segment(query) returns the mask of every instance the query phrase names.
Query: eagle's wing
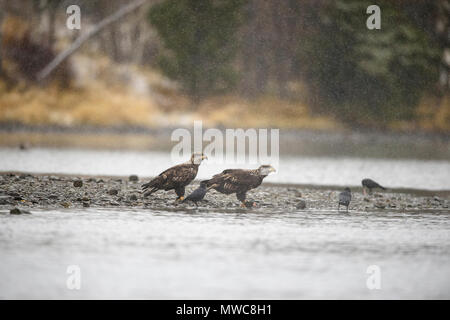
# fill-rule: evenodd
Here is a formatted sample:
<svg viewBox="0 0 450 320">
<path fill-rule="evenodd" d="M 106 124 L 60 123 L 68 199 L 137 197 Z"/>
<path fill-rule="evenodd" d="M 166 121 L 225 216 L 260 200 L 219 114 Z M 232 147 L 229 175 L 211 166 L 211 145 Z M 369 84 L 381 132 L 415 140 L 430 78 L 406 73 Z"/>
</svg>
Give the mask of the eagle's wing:
<svg viewBox="0 0 450 320">
<path fill-rule="evenodd" d="M 260 184 L 260 178 L 254 172 L 250 170 L 234 169 L 227 169 L 221 173 L 214 176 L 207 183 L 208 186 L 215 186 L 212 188 L 218 189 L 223 192 L 228 193 L 242 192 L 253 188 Z"/>
<path fill-rule="evenodd" d="M 248 170 L 236 170 L 231 172 L 224 175 L 224 181 L 237 185 L 253 186 L 254 185 L 259 182 L 260 179 L 261 178 L 252 171 Z"/>
<path fill-rule="evenodd" d="M 238 172 L 244 171 L 246 170 L 238 169 L 227 169 L 225 170 L 220 173 L 213 175 L 213 178 L 220 178 L 227 174 Z"/>
<path fill-rule="evenodd" d="M 163 189 L 167 190 L 169 189 L 187 185 L 196 177 L 197 171 L 195 165 L 187 163 L 177 165 L 166 170 L 149 182 L 142 185 L 143 191 L 147 190 L 151 188 Z"/>
</svg>

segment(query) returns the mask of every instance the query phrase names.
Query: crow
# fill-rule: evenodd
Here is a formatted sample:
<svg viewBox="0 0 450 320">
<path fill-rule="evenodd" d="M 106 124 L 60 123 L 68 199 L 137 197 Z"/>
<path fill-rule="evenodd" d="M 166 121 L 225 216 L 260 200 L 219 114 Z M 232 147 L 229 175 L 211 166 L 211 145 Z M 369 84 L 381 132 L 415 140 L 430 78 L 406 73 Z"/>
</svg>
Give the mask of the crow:
<svg viewBox="0 0 450 320">
<path fill-rule="evenodd" d="M 345 190 L 339 194 L 339 199 L 338 210 L 339 212 L 340 208 L 341 205 L 346 206 L 346 210 L 348 213 L 348 208 L 352 197 L 350 188 L 346 187 L 348 188 L 343 189 Z"/>
<path fill-rule="evenodd" d="M 200 186 L 196 189 L 183 200 L 182 203 L 183 203 L 187 201 L 191 201 L 197 206 L 198 206 L 197 202 L 200 201 L 202 201 L 208 190 L 208 189 L 205 182 L 203 180 L 200 184 Z"/>
<path fill-rule="evenodd" d="M 362 180 L 363 192 L 364 196 L 366 193 L 366 189 L 368 189 L 370 194 L 372 193 L 372 189 L 379 188 L 383 190 L 386 190 L 386 188 L 382 186 L 373 180 L 367 178 Z"/>
</svg>

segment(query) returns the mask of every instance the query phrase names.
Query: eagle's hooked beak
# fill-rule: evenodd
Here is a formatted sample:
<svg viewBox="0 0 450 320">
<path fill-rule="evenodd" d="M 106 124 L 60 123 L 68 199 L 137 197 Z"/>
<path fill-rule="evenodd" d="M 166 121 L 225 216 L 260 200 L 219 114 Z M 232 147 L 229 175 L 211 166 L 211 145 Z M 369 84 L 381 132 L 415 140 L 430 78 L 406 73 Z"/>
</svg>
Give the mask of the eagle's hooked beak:
<svg viewBox="0 0 450 320">
<path fill-rule="evenodd" d="M 272 167 L 270 168 L 270 172 L 276 172 L 276 169 Z"/>
<path fill-rule="evenodd" d="M 202 160 L 208 160 L 208 157 L 206 155 L 202 155 Z"/>
</svg>

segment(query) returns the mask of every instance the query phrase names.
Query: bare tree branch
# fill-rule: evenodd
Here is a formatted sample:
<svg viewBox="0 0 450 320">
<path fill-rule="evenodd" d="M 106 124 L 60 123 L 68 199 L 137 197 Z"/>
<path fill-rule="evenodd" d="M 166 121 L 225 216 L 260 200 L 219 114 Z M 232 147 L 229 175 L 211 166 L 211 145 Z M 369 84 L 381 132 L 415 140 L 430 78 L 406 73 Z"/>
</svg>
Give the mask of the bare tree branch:
<svg viewBox="0 0 450 320">
<path fill-rule="evenodd" d="M 121 8 L 117 11 L 104 19 L 97 24 L 90 30 L 87 33 L 80 36 L 72 43 L 70 47 L 60 53 L 45 67 L 37 74 L 37 80 L 41 81 L 47 77 L 65 60 L 82 46 L 82 44 L 94 36 L 107 26 L 117 21 L 121 18 L 135 10 L 150 0 L 136 0 Z"/>
</svg>

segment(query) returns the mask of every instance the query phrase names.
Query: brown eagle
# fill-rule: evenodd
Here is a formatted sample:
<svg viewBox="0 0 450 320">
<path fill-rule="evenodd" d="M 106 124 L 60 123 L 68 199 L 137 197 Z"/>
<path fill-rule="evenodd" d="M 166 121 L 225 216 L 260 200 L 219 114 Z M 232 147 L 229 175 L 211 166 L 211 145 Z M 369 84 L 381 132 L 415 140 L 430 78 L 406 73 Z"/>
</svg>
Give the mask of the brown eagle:
<svg viewBox="0 0 450 320">
<path fill-rule="evenodd" d="M 228 169 L 219 174 L 214 175 L 211 179 L 203 181 L 209 189 L 214 189 L 219 192 L 226 194 L 231 194 L 236 193 L 236 197 L 242 204 L 242 206 L 246 206 L 245 200 L 246 198 L 246 192 L 257 187 L 262 183 L 263 179 L 271 173 L 276 171 L 271 165 L 263 165 L 254 170 L 232 169 Z"/>
<path fill-rule="evenodd" d="M 142 185 L 142 188 L 144 192 L 144 198 L 161 189 L 166 191 L 174 189 L 178 197 L 177 200 L 184 200 L 185 187 L 194 180 L 197 174 L 200 163 L 207 158 L 203 153 L 194 153 L 191 157 L 190 161 L 171 167 L 160 174 L 149 182 Z"/>
</svg>

